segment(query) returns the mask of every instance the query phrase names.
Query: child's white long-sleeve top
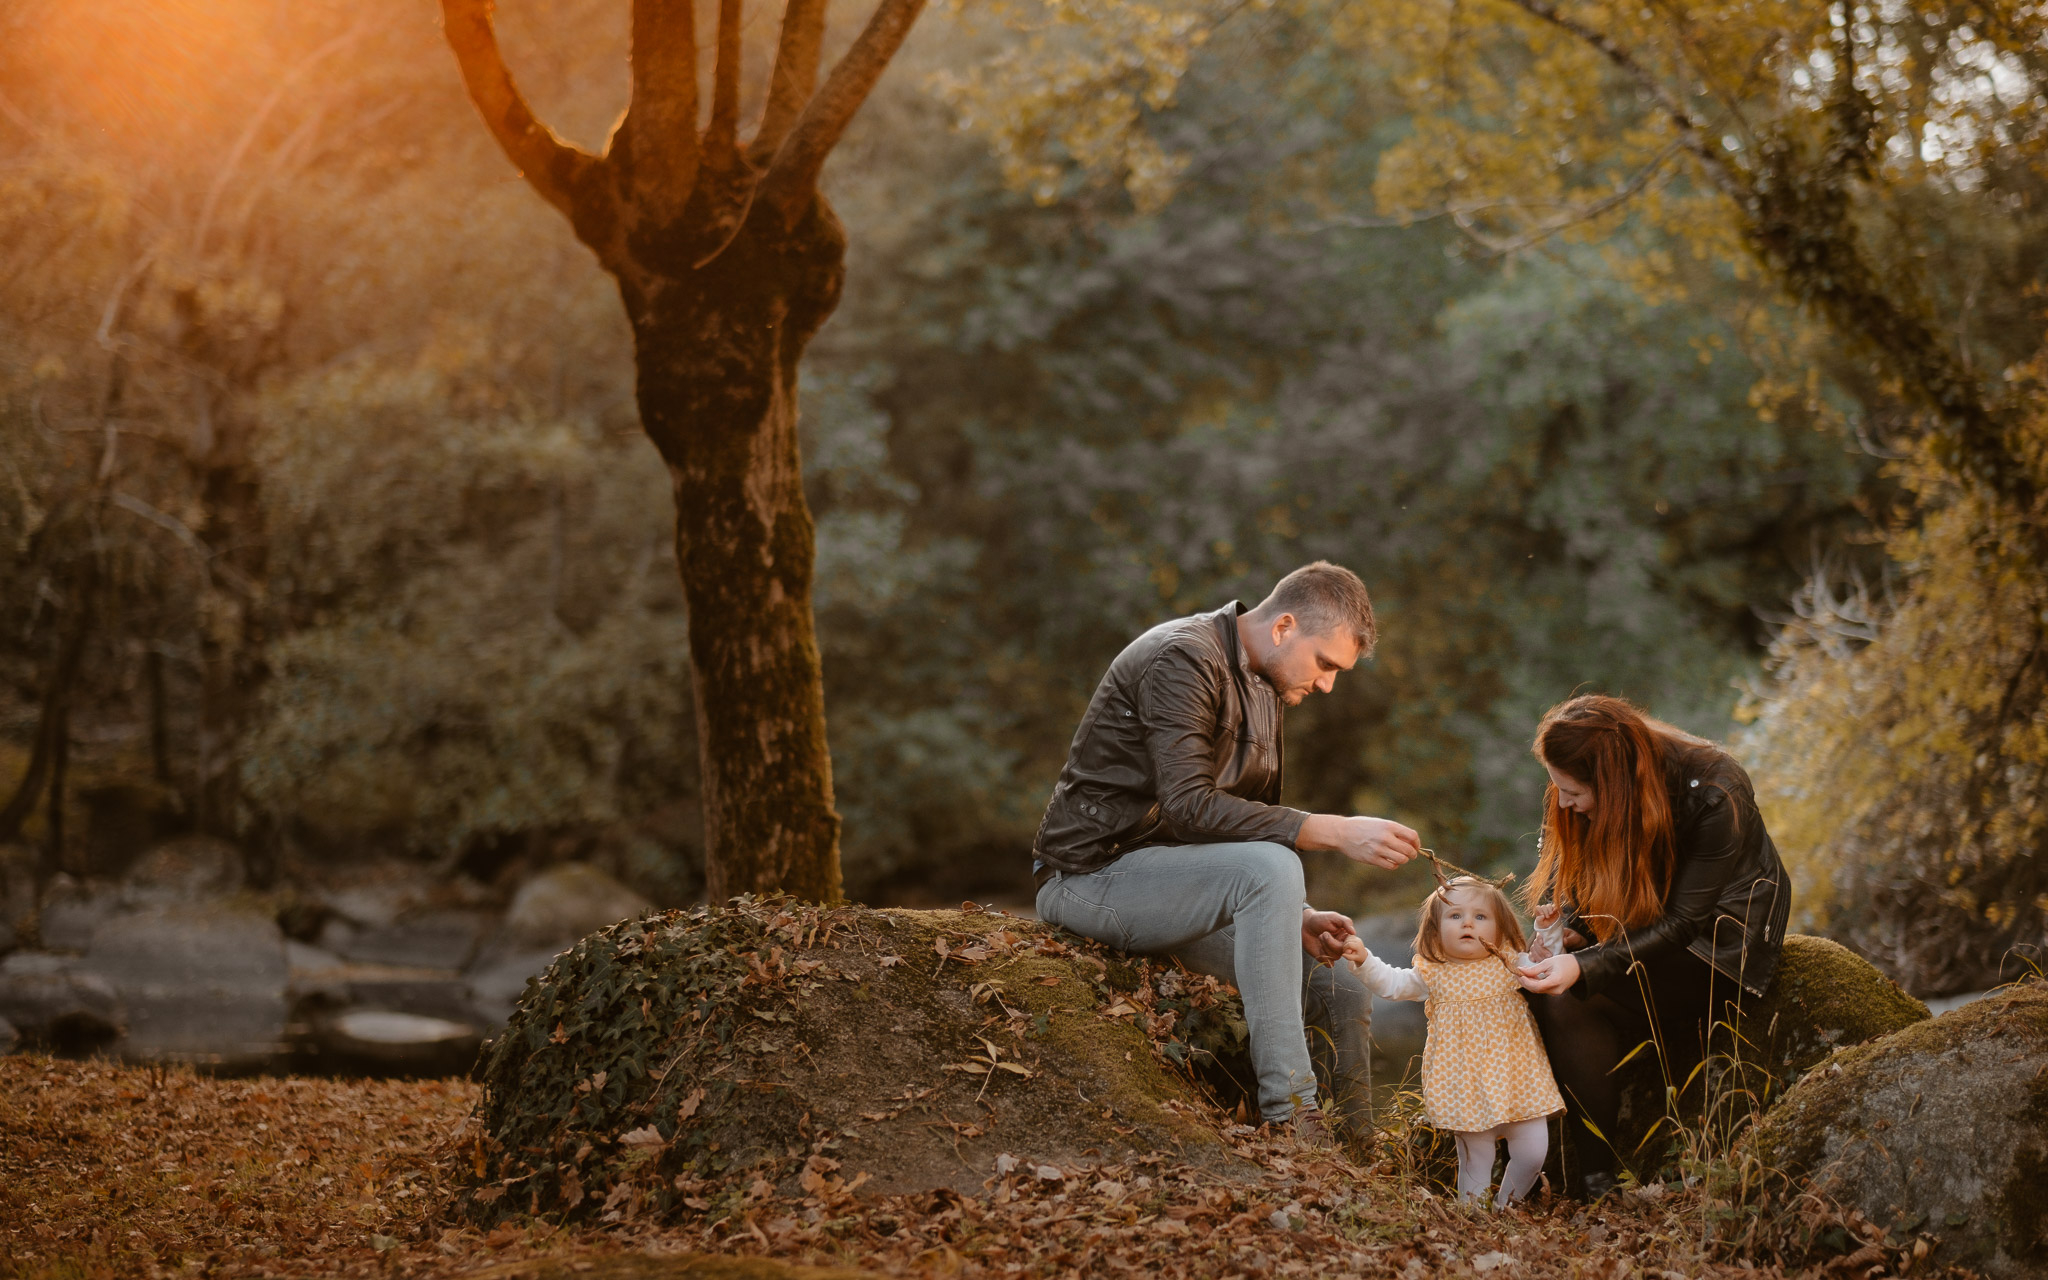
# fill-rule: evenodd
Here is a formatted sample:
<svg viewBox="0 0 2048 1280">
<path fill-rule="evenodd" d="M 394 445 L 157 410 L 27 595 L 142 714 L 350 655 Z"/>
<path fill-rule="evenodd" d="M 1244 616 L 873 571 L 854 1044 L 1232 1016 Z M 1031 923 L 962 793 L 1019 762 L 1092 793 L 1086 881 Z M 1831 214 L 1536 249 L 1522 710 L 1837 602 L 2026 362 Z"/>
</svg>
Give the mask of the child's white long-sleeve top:
<svg viewBox="0 0 2048 1280">
<path fill-rule="evenodd" d="M 1369 953 L 1358 967 L 1365 985 L 1379 998 L 1393 1000 L 1426 1001 L 1430 994 L 1422 976 L 1413 968 L 1395 968 Z M 1552 956 L 1564 951 L 1562 938 L 1564 926 L 1561 918 L 1548 928 L 1535 930 L 1535 938 Z M 1531 963 L 1530 952 L 1517 952 L 1511 959 L 1517 969 Z"/>
</svg>

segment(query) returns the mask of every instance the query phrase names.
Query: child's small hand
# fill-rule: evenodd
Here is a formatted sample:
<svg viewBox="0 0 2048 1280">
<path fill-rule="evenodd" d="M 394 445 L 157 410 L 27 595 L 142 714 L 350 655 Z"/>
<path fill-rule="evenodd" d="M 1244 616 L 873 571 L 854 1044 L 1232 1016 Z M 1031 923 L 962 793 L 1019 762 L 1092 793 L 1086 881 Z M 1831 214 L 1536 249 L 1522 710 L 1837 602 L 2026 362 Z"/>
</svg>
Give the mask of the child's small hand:
<svg viewBox="0 0 2048 1280">
<path fill-rule="evenodd" d="M 1355 966 L 1362 966 L 1365 960 L 1370 958 L 1370 952 L 1361 938 L 1354 934 L 1345 940 L 1343 947 L 1343 956 Z"/>
<path fill-rule="evenodd" d="M 1534 922 L 1539 929 L 1547 929 L 1557 922 L 1561 915 L 1561 907 L 1557 902 L 1542 904 L 1536 908 L 1534 914 Z"/>
</svg>

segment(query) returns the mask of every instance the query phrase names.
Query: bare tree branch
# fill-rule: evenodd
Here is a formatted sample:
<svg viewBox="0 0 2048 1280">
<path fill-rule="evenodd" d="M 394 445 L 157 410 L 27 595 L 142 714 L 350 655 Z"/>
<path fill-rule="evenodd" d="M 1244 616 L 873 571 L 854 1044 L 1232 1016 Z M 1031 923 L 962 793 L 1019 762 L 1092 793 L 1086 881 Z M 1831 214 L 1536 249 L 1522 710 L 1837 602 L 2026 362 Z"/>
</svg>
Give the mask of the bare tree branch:
<svg viewBox="0 0 2048 1280">
<path fill-rule="evenodd" d="M 1587 205 L 1572 207 L 1509 239 L 1497 239 L 1482 232 L 1473 221 L 1468 210 L 1454 206 L 1446 210 L 1460 230 L 1494 256 L 1504 256 L 1521 251 L 1575 226 L 1592 221 L 1626 203 L 1647 188 L 1666 163 L 1684 145 L 1678 140 L 1673 140 L 1617 190 Z"/>
<path fill-rule="evenodd" d="M 724 158 L 736 151 L 741 73 L 741 36 L 742 0 L 719 0 L 719 15 L 711 117 L 705 139 L 706 151 Z"/>
<path fill-rule="evenodd" d="M 661 192 L 670 208 L 681 209 L 694 183 L 701 155 L 698 134 L 699 93 L 693 0 L 634 0 L 631 24 L 632 89 L 628 111 L 619 131 L 629 139 L 632 183 L 638 189 Z"/>
<path fill-rule="evenodd" d="M 771 77 L 769 93 L 760 124 L 749 150 L 756 163 L 768 161 L 780 146 L 815 91 L 822 46 L 828 0 L 787 0 L 777 55 Z"/>
<path fill-rule="evenodd" d="M 925 0 L 882 0 L 864 30 L 806 106 L 788 138 L 778 150 L 760 189 L 763 200 L 791 227 L 804 214 L 815 194 L 818 176 L 828 155 L 883 73 L 924 7 Z"/>
<path fill-rule="evenodd" d="M 575 197 L 603 162 L 565 141 L 537 119 L 516 86 L 502 56 L 492 24 L 493 0 L 443 0 L 444 32 L 457 57 L 471 98 L 502 149 L 534 189 L 546 200 L 573 219 Z"/>
</svg>

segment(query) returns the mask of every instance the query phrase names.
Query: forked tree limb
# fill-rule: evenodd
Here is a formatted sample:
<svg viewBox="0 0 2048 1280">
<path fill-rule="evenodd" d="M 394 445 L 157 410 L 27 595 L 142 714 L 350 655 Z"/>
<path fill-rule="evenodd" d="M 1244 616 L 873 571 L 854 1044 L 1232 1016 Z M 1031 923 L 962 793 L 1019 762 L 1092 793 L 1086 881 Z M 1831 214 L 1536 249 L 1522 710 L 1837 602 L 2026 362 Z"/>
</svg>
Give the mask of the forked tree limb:
<svg viewBox="0 0 2048 1280">
<path fill-rule="evenodd" d="M 1586 205 L 1571 208 L 1510 239 L 1498 240 L 1479 231 L 1469 211 L 1455 206 L 1446 210 L 1459 229 L 1494 256 L 1504 256 L 1519 252 L 1574 227 L 1592 221 L 1632 200 L 1649 186 L 1682 144 L 1675 139 L 1612 193 Z"/>
<path fill-rule="evenodd" d="M 620 131 L 630 136 L 632 187 L 659 196 L 659 204 L 680 211 L 694 185 L 701 154 L 698 132 L 699 97 L 695 16 L 692 0 L 633 0 L 631 23 L 631 101 Z"/>
<path fill-rule="evenodd" d="M 730 156 L 737 150 L 737 141 L 741 70 L 741 36 L 742 0 L 719 0 L 719 11 L 711 115 L 705 139 L 705 150 L 722 158 Z"/>
<path fill-rule="evenodd" d="M 828 0 L 787 0 L 776 58 L 761 122 L 748 149 L 758 164 L 773 157 L 815 91 L 821 55 Z"/>
<path fill-rule="evenodd" d="M 455 53 L 470 96 L 496 140 L 530 185 L 548 202 L 573 219 L 578 193 L 588 190 L 603 161 L 565 141 L 537 119 L 517 87 L 505 63 L 492 26 L 493 0 L 442 0 L 445 35 Z"/>
<path fill-rule="evenodd" d="M 863 31 L 804 108 L 787 139 L 782 144 L 761 184 L 759 202 L 777 211 L 785 226 L 794 226 L 812 202 L 824 162 L 902 44 L 925 5 L 925 0 L 882 0 Z"/>
</svg>

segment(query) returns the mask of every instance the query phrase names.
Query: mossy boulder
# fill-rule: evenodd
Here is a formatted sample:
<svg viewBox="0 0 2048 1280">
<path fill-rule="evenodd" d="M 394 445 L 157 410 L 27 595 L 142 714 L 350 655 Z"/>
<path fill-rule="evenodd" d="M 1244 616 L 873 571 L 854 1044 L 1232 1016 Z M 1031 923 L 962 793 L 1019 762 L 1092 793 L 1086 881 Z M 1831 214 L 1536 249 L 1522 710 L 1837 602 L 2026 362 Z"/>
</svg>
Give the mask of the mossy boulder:
<svg viewBox="0 0 2048 1280">
<path fill-rule="evenodd" d="M 1716 1026 L 1708 1066 L 1676 1099 L 1677 1121 L 1729 1133 L 1782 1096 L 1798 1080 L 1837 1049 L 1866 1042 L 1929 1019 L 1928 1008 L 1851 950 L 1827 938 L 1788 934 L 1770 988 L 1763 998 L 1750 997 L 1738 1024 Z M 1671 1131 L 1658 1121 L 1671 1116 L 1674 1100 L 1666 1085 L 1685 1083 L 1648 1049 L 1624 1066 L 1619 1148 L 1641 1174 L 1655 1173 L 1674 1145 L 1656 1140 Z"/>
<path fill-rule="evenodd" d="M 1930 1018 L 1928 1007 L 1851 950 L 1828 938 L 1788 934 L 1772 984 L 1764 997 L 1748 1001 L 1739 1026 L 1719 1029 L 1717 1045 L 1734 1065 L 1751 1069 L 1726 1082 L 1758 1090 L 1758 1101 L 1767 1104 L 1837 1049 L 1869 1041 Z"/>
<path fill-rule="evenodd" d="M 1079 1163 L 1151 1157 L 1220 1168 L 1236 1164 L 1184 1063 L 1192 1043 L 1242 1034 L 1236 998 L 1210 980 L 1116 954 L 1039 923 L 981 911 L 904 911 L 741 900 L 729 908 L 651 914 L 589 935 L 531 983 L 503 1033 L 485 1047 L 475 1074 L 485 1088 L 473 1124 L 471 1211 L 485 1221 L 512 1211 L 606 1218 L 721 1216 L 771 1189 L 834 1196 L 857 1185 L 878 1193 L 978 1189 L 1005 1152 L 1053 1177 Z"/>
<path fill-rule="evenodd" d="M 1860 1212 L 1898 1237 L 1924 1232 L 1939 1238 L 1935 1261 L 1966 1266 L 1993 1277 L 2033 1277 L 2048 1272 L 2048 984 L 2033 981 L 1840 1053 L 1806 1075 L 1749 1133 L 1744 1149 L 1758 1163 Z"/>
</svg>

